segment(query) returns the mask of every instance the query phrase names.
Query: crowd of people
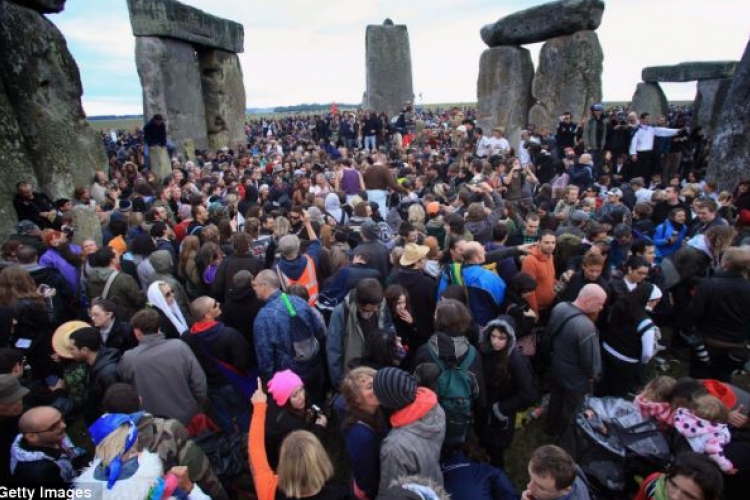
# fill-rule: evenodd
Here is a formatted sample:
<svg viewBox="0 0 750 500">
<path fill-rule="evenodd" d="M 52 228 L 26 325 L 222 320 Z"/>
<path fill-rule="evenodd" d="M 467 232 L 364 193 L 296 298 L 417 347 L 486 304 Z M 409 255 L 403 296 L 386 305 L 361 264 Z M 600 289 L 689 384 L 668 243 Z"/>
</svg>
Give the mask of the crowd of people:
<svg viewBox="0 0 750 500">
<path fill-rule="evenodd" d="M 470 109 L 418 110 L 407 104 L 396 117 L 360 111 L 248 121 L 246 143 L 216 151 L 174 152 L 164 117 L 155 115 L 143 129 L 102 134 L 110 166 L 66 198 L 53 200 L 26 181 L 16 185 L 17 231 L 3 243 L 0 279 L 0 474 L 15 482 L 67 487 L 103 484 L 106 498 L 235 498 L 243 494 L 234 478 L 249 464 L 257 498 L 558 499 L 621 498 L 601 492 L 580 462 L 576 422 L 590 398 L 621 398 L 669 440 L 673 461 L 654 465 L 642 482 L 621 493 L 632 499 L 737 499 L 750 480 L 750 397 L 735 378 L 747 364 L 750 334 L 750 180 L 740 182 L 731 193 L 701 179 L 708 144 L 699 127 L 691 127 L 689 109 L 675 108 L 652 124 L 649 114 L 594 104 L 586 118 L 563 114 L 556 130 L 529 125 L 512 145 L 501 126 L 483 132 Z M 512 484 L 503 469 L 514 457 L 514 433 L 529 408 L 546 412 L 544 431 L 550 443 L 535 450 L 528 463 L 528 484 Z M 104 240 L 77 234 L 72 209 L 79 204 L 96 213 Z M 650 377 L 670 357 L 689 354 L 689 378 Z M 340 435 L 350 480 L 339 485 L 330 454 L 331 431 Z M 169 149 L 173 171 L 162 179 L 149 169 L 150 152 L 160 147 Z M 233 463 L 230 452 L 247 442 L 247 464 Z M 66 427 L 83 421 L 89 433 L 67 436 Z"/>
</svg>

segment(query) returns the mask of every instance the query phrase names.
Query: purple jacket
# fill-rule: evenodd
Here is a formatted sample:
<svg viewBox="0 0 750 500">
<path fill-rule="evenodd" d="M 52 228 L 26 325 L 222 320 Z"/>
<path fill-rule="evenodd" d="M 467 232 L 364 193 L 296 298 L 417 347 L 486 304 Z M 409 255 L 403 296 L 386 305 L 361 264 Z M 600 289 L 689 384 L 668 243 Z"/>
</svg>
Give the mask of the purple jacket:
<svg viewBox="0 0 750 500">
<path fill-rule="evenodd" d="M 48 248 L 44 254 L 40 257 L 38 262 L 40 266 L 55 268 L 62 274 L 71 287 L 74 293 L 78 292 L 80 281 L 79 273 L 78 269 L 65 260 L 55 249 Z M 77 253 L 76 251 L 77 247 L 71 245 L 71 250 Z"/>
</svg>

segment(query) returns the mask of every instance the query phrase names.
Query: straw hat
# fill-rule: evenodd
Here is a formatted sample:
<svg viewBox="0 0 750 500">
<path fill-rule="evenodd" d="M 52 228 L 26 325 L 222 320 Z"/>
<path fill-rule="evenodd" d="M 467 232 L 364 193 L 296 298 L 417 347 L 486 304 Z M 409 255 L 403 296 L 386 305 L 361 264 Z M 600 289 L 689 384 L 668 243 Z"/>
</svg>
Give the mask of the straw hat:
<svg viewBox="0 0 750 500">
<path fill-rule="evenodd" d="M 402 266 L 411 266 L 422 258 L 426 257 L 430 250 L 429 246 L 420 245 L 413 243 L 409 243 L 404 247 L 404 251 L 399 261 Z"/>
<path fill-rule="evenodd" d="M 59 326 L 55 331 L 52 338 L 52 347 L 56 354 L 65 359 L 71 359 L 73 358 L 70 347 L 70 337 L 74 332 L 84 328 L 90 328 L 91 325 L 82 321 L 69 321 Z"/>
</svg>

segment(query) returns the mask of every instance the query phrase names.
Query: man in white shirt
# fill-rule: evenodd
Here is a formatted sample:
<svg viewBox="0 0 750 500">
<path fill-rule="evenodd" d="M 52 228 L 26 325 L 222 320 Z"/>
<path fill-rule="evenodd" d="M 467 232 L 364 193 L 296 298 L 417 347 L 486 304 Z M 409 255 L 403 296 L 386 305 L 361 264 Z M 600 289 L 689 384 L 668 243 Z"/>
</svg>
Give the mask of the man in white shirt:
<svg viewBox="0 0 750 500">
<path fill-rule="evenodd" d="M 476 140 L 476 146 L 475 153 L 477 157 L 482 158 L 489 158 L 493 153 L 492 147 L 490 143 L 490 139 L 485 136 L 481 127 L 477 127 L 474 131 L 474 135 Z"/>
<path fill-rule="evenodd" d="M 654 127 L 649 124 L 649 113 L 645 112 L 640 114 L 640 125 L 631 140 L 629 151 L 631 157 L 631 161 L 635 164 L 635 175 L 649 180 L 653 172 L 660 171 L 658 154 L 654 149 L 654 137 L 672 137 L 678 134 L 681 129 L 674 129 L 662 127 Z"/>
<path fill-rule="evenodd" d="M 490 155 L 501 154 L 508 154 L 511 148 L 508 140 L 504 136 L 504 127 L 499 126 L 492 129 L 492 137 L 488 139 L 492 151 Z"/>
</svg>

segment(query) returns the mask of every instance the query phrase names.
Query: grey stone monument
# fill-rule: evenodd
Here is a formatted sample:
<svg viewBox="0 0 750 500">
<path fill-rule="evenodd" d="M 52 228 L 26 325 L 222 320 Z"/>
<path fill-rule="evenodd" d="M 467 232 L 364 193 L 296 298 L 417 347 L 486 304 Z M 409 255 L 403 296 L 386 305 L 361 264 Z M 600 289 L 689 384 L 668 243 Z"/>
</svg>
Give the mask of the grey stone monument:
<svg viewBox="0 0 750 500">
<path fill-rule="evenodd" d="M 398 114 L 407 102 L 413 102 L 412 71 L 409 38 L 406 25 L 395 25 L 389 18 L 381 25 L 368 25 L 366 31 L 366 89 L 363 100 L 363 108 L 377 112 L 384 112 L 390 117 Z"/>
<path fill-rule="evenodd" d="M 133 34 L 136 36 L 136 62 L 143 89 L 144 101 L 144 116 L 146 120 L 158 112 L 166 118 L 168 136 L 183 154 L 192 156 L 194 151 L 184 151 L 184 145 L 191 140 L 195 148 L 215 150 L 226 147 L 236 148 L 238 144 L 246 142 L 244 131 L 246 103 L 242 72 L 237 54 L 243 52 L 244 32 L 242 25 L 207 13 L 173 0 L 127 0 Z"/>
</svg>

